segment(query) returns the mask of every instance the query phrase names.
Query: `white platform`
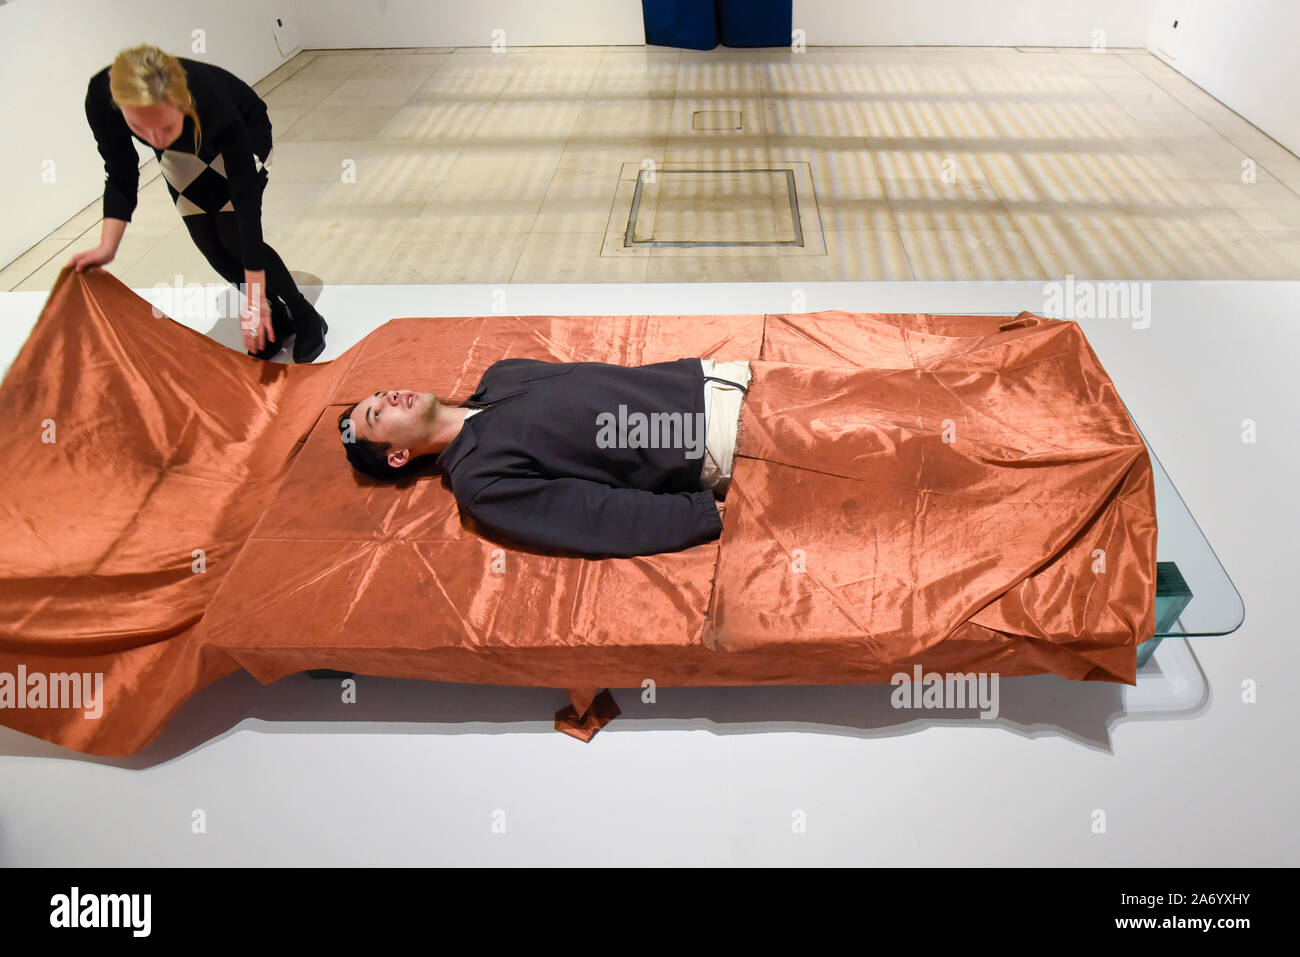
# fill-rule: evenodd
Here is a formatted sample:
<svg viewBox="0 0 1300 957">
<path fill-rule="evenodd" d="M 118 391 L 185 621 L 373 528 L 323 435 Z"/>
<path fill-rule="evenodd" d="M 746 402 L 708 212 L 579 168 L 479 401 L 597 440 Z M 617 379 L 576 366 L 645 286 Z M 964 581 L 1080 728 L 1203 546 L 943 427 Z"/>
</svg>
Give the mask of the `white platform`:
<svg viewBox="0 0 1300 957">
<path fill-rule="evenodd" d="M 1292 822 L 1300 791 L 1293 760 L 1300 738 L 1290 686 L 1300 660 L 1290 607 L 1300 515 L 1293 492 L 1300 459 L 1294 434 L 1298 283 L 1153 283 L 1153 322 L 1142 330 L 1123 320 L 1080 320 L 1091 343 L 1244 598 L 1247 623 L 1229 639 L 1165 640 L 1134 689 L 1046 677 L 1003 680 L 1003 717 L 877 721 L 879 687 L 660 690 L 655 706 L 618 691 L 624 714 L 586 746 L 550 730 L 549 710 L 564 704 L 562 693 L 362 679 L 357 705 L 338 705 L 336 684 L 295 676 L 266 689 L 238 674 L 192 698 L 161 738 L 175 754 L 119 763 L 88 759 L 0 728 L 0 864 L 672 864 L 930 864 L 1235 865 L 1300 863 L 1300 829 Z M 326 288 L 316 305 L 331 323 L 327 360 L 388 319 L 399 316 L 798 312 L 826 309 L 1010 314 L 1045 310 L 1043 283 L 367 286 Z M 43 294 L 0 293 L 0 366 L 8 367 L 40 310 Z M 208 835 L 189 833 L 195 808 L 207 812 Z M 1258 442 L 1241 443 L 1242 420 L 1257 422 Z M 214 336 L 236 347 L 234 323 L 221 323 Z M 1107 834 L 1092 833 L 1093 810 L 1106 811 Z M 1241 702 L 1245 681 L 1258 684 L 1258 704 Z M 792 815 L 806 813 L 807 833 L 792 834 Z M 498 810 L 506 814 L 505 835 L 490 827 Z"/>
</svg>

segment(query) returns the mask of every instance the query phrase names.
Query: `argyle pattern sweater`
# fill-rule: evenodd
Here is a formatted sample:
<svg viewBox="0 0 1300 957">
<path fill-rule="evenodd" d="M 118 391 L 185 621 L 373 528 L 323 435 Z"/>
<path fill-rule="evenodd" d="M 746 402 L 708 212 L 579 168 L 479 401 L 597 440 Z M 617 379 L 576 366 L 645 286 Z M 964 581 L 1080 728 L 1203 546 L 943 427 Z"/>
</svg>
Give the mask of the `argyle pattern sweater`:
<svg viewBox="0 0 1300 957">
<path fill-rule="evenodd" d="M 261 223 L 261 198 L 266 179 L 265 163 L 272 149 L 271 126 L 265 104 L 249 86 L 233 74 L 217 66 L 180 58 L 200 122 L 199 148 L 196 153 L 194 124 L 188 115 L 178 139 L 163 150 L 148 145 L 158 159 L 171 196 L 182 216 L 229 211 L 237 215 L 243 266 L 248 271 L 263 269 L 263 239 Z M 133 143 L 136 138 L 111 97 L 107 67 L 90 78 L 84 109 L 106 169 L 103 216 L 129 221 L 137 203 L 139 157 Z"/>
</svg>

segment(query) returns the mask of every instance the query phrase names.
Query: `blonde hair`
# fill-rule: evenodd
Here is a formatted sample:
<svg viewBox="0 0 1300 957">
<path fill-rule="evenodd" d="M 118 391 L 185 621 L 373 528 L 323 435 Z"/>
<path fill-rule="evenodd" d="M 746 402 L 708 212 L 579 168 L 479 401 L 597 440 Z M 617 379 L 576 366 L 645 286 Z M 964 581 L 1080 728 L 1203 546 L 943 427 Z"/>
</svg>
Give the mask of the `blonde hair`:
<svg viewBox="0 0 1300 957">
<path fill-rule="evenodd" d="M 177 58 L 152 45 L 142 45 L 119 52 L 109 70 L 109 83 L 113 101 L 119 107 L 143 107 L 169 103 L 193 120 L 195 135 L 195 151 L 198 152 L 201 139 L 200 123 L 183 67 Z"/>
</svg>

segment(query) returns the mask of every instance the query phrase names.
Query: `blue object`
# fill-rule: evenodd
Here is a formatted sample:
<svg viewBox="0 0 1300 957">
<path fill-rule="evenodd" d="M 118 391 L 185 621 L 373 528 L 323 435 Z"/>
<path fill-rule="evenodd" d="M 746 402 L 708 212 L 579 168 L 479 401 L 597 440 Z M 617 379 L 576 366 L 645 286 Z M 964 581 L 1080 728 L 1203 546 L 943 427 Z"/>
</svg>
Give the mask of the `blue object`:
<svg viewBox="0 0 1300 957">
<path fill-rule="evenodd" d="M 734 47 L 774 47 L 789 46 L 792 41 L 792 12 L 793 0 L 716 0 L 715 5 L 718 36 L 722 44 Z"/>
<path fill-rule="evenodd" d="M 642 0 L 646 42 L 648 44 L 703 50 L 710 50 L 718 45 L 718 39 L 714 5 L 714 0 Z"/>
<path fill-rule="evenodd" d="M 721 44 L 738 47 L 789 46 L 792 38 L 792 14 L 793 0 L 642 0 L 646 43 L 690 49 L 709 50 Z"/>
</svg>

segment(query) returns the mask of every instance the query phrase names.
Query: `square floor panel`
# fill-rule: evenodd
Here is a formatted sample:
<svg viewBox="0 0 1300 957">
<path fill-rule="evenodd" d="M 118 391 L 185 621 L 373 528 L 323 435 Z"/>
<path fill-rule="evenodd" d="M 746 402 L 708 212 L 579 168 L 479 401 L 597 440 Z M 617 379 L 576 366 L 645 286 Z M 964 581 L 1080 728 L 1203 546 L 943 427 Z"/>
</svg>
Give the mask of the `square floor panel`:
<svg viewBox="0 0 1300 957">
<path fill-rule="evenodd" d="M 716 161 L 707 163 L 671 162 L 660 165 L 627 163 L 615 194 L 601 256 L 680 256 L 825 255 L 826 250 L 811 173 L 806 161 L 764 164 Z"/>
<path fill-rule="evenodd" d="M 725 131 L 742 129 L 742 115 L 740 110 L 698 110 L 693 112 L 692 119 L 692 129 L 698 131 Z"/>
<path fill-rule="evenodd" d="M 790 169 L 747 168 L 743 169 L 690 168 L 684 169 L 641 170 L 637 179 L 624 237 L 626 245 L 697 247 L 704 246 L 727 246 L 802 247 L 804 243 L 794 172 Z"/>
<path fill-rule="evenodd" d="M 798 220 L 798 205 L 792 171 L 756 168 L 728 170 L 702 168 L 698 169 L 643 171 L 638 178 L 625 237 L 629 244 L 692 246 L 727 245 L 802 246 L 804 242 Z"/>
</svg>

